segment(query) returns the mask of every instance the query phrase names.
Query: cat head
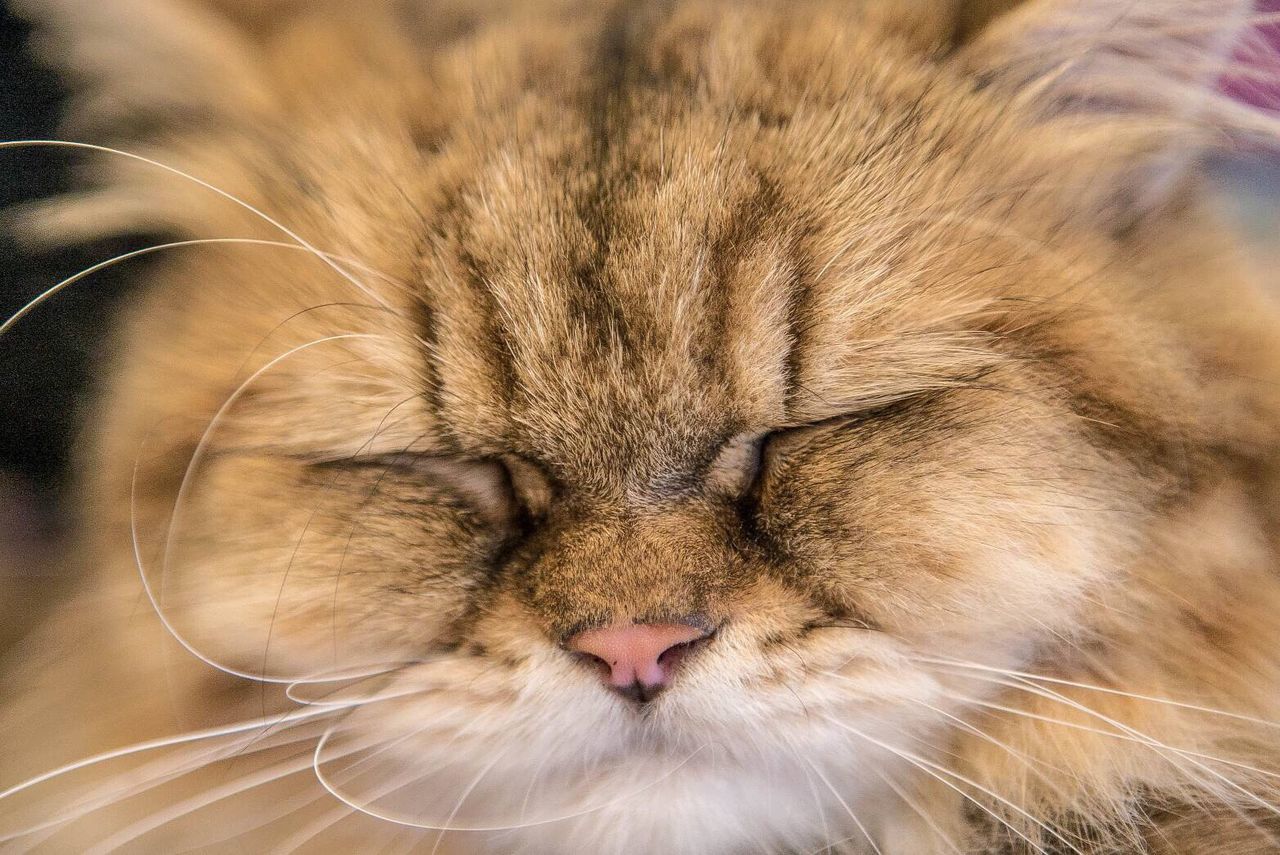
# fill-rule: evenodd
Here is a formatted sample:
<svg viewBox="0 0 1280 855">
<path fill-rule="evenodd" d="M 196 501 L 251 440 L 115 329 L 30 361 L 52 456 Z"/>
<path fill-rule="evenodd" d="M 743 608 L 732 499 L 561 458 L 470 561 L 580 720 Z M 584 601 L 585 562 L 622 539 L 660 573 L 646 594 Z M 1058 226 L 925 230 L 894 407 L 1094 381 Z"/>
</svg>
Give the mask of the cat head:
<svg viewBox="0 0 1280 855">
<path fill-rule="evenodd" d="M 1210 150 L 1273 139 L 1274 121 L 1221 94 L 1220 80 L 1255 32 L 1248 3 L 1117 4 L 1047 0 L 982 12 L 977 4 L 913 14 L 874 4 L 511 4 L 411 4 L 133 2 L 36 2 L 66 67 L 87 81 L 73 126 L 126 154 L 98 151 L 101 188 L 44 210 L 40 228 L 74 234 L 141 225 L 179 233 L 121 341 L 122 367 L 102 405 L 89 525 L 101 554 L 135 553 L 155 607 L 189 650 L 222 670 L 279 683 L 345 714 L 318 754 L 341 796 L 378 816 L 429 827 L 500 828 L 578 816 L 584 828 L 657 841 L 782 839 L 811 825 L 832 793 L 878 788 L 874 769 L 914 766 L 908 740 L 948 731 L 963 694 L 940 663 L 977 659 L 1003 668 L 1072 654 L 1098 635 L 1098 599 L 1125 600 L 1126 568 L 1171 506 L 1197 489 L 1216 449 L 1257 442 L 1259 402 L 1206 387 L 1224 352 L 1166 308 L 1157 244 Z"/>
</svg>

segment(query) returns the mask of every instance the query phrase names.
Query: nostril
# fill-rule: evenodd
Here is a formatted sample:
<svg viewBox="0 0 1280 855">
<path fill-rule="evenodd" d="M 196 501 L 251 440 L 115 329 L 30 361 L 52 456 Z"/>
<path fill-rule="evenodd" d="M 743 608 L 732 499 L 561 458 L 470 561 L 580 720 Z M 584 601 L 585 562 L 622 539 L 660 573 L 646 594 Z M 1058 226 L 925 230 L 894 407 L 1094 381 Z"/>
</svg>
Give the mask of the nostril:
<svg viewBox="0 0 1280 855">
<path fill-rule="evenodd" d="M 684 658 L 708 640 L 711 635 L 700 627 L 682 624 L 618 624 L 579 633 L 568 640 L 564 646 L 601 671 L 607 685 L 627 697 L 642 702 L 650 700 L 669 683 L 676 669 Z"/>
<path fill-rule="evenodd" d="M 709 634 L 705 636 L 671 646 L 661 653 L 658 659 L 659 664 L 669 670 L 674 669 L 688 655 L 704 645 L 711 639 Z"/>
<path fill-rule="evenodd" d="M 572 651 L 576 658 L 593 667 L 601 671 L 604 676 L 608 677 L 612 669 L 612 663 L 597 655 L 583 651 Z"/>
</svg>

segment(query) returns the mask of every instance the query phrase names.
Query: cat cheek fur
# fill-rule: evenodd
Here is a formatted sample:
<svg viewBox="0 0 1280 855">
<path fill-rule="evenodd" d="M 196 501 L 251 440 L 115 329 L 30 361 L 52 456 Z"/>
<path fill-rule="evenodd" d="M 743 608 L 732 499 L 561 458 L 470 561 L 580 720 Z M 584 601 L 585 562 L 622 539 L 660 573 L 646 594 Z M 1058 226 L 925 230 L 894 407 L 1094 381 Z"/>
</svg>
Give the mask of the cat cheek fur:
<svg viewBox="0 0 1280 855">
<path fill-rule="evenodd" d="M 1118 11 L 1100 0 L 933 4 L 882 2 L 402 3 L 22 0 L 49 35 L 52 59 L 86 85 L 69 127 L 167 165 L 99 151 L 95 188 L 34 210 L 30 230 L 60 240 L 143 227 L 242 242 L 172 248 L 125 326 L 85 459 L 84 587 L 17 663 L 0 716 L 15 750 L 0 758 L 4 786 L 76 757 L 201 725 L 263 718 L 249 740 L 185 744 L 137 774 L 98 763 L 0 799 L 0 833 L 61 817 L 52 845 L 202 846 L 215 828 L 253 849 L 357 851 L 397 841 L 440 851 L 740 852 L 1173 851 L 1219 855 L 1266 846 L 1277 803 L 1280 629 L 1274 506 L 1280 365 L 1277 309 L 1253 288 L 1197 191 L 1199 160 L 1216 148 L 1276 141 L 1277 122 L 1218 93 L 1222 65 L 1254 32 L 1247 2 L 1176 0 Z M 662 694 L 642 706 L 602 686 L 598 667 L 570 645 L 580 633 L 635 621 L 706 631 Z"/>
</svg>

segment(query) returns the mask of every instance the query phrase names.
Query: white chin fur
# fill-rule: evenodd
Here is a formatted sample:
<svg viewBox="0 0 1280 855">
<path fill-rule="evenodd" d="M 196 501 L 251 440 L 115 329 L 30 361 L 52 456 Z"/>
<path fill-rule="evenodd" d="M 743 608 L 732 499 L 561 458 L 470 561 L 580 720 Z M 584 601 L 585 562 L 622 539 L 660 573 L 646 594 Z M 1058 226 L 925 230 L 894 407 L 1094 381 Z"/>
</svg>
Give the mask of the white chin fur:
<svg viewBox="0 0 1280 855">
<path fill-rule="evenodd" d="M 597 809 L 571 818 L 501 830 L 469 832 L 458 837 L 460 851 L 561 855 L 572 852 L 630 855 L 665 853 L 672 855 L 736 855 L 740 853 L 876 852 L 867 835 L 883 850 L 885 839 L 912 839 L 916 848 L 899 850 L 927 855 L 932 850 L 918 819 L 899 815 L 878 776 L 836 775 L 829 769 L 807 775 L 796 765 L 746 773 L 734 763 L 719 763 L 709 753 L 635 794 L 636 768 L 624 767 L 612 773 L 604 771 L 592 787 L 597 798 L 604 789 L 620 796 Z M 836 798 L 828 784 L 840 791 Z"/>
</svg>

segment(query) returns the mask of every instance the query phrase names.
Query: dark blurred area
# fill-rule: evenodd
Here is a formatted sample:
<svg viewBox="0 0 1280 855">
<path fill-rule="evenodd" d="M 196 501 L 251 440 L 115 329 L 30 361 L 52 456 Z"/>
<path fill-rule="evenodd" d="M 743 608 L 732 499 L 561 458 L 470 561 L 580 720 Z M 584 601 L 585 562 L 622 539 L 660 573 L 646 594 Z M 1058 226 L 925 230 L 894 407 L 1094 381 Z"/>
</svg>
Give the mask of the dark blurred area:
<svg viewBox="0 0 1280 855">
<path fill-rule="evenodd" d="M 143 266 L 136 262 L 94 274 L 47 301 L 0 338 L 0 653 L 56 598 L 53 594 L 72 575 L 57 555 L 72 503 L 66 500 L 74 485 L 69 465 L 83 407 L 101 373 L 97 369 L 108 357 L 106 336 L 131 281 Z M 75 184 L 78 156 L 65 150 L 43 146 L 0 149 L 0 319 L 6 319 L 55 283 L 91 265 L 142 244 L 142 237 L 55 249 L 33 247 L 19 240 L 11 225 L 12 213 L 26 203 L 62 192 Z M 29 50 L 30 28 L 0 0 L 0 140 L 57 139 L 59 114 L 67 93 L 56 75 L 40 66 Z"/>
<path fill-rule="evenodd" d="M 92 275 L 47 301 L 0 338 L 0 497 L 0 514 L 8 518 L 1 530 L 48 534 L 61 525 L 60 496 L 67 487 L 68 459 L 76 431 L 77 412 L 95 377 L 94 367 L 106 356 L 101 349 L 120 298 L 141 265 L 133 264 Z M 77 154 L 56 148 L 40 147 L 0 149 L 0 317 L 7 318 L 50 286 L 90 265 L 141 244 L 134 239 L 52 250 L 23 244 L 10 226 L 11 213 L 23 204 L 64 191 L 74 184 Z M 58 139 L 58 117 L 66 93 L 58 78 L 38 64 L 28 49 L 30 28 L 0 1 L 0 140 Z"/>
</svg>

